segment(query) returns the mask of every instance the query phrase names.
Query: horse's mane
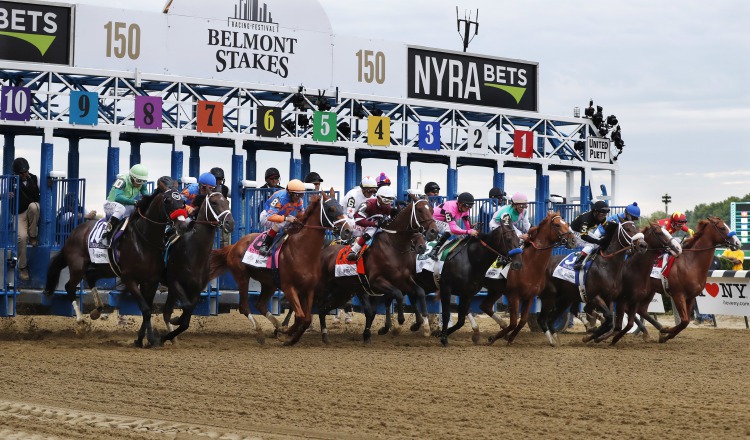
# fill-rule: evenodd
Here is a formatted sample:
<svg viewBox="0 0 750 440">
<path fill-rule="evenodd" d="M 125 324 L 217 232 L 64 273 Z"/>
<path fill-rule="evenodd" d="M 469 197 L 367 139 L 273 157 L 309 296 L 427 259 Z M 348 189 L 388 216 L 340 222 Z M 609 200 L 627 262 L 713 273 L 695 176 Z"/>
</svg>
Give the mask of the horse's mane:
<svg viewBox="0 0 750 440">
<path fill-rule="evenodd" d="M 710 217 L 709 216 L 709 220 L 702 220 L 697 224 L 696 230 L 693 236 L 688 238 L 683 241 L 682 246 L 683 250 L 693 248 L 699 239 L 705 234 L 706 228 L 710 223 L 710 220 L 715 219 L 720 220 L 716 217 Z"/>
<path fill-rule="evenodd" d="M 607 222 L 607 224 L 605 227 L 605 233 L 603 237 L 601 242 L 600 249 L 605 250 L 607 249 L 611 241 L 615 234 L 615 231 L 619 228 L 619 224 L 617 221 Z"/>
<path fill-rule="evenodd" d="M 536 239 L 540 229 L 544 226 L 551 222 L 554 217 L 561 215 L 557 212 L 549 211 L 547 216 L 536 226 L 530 228 L 528 232 L 528 240 L 524 243 L 524 247 L 530 246 L 532 241 Z"/>
<path fill-rule="evenodd" d="M 136 206 L 136 211 L 140 211 L 141 213 L 145 213 L 148 209 L 153 201 L 155 200 L 158 195 L 163 194 L 159 192 L 154 192 L 154 193 L 147 195 L 142 196 L 136 203 L 135 208 Z M 136 218 L 132 219 L 135 220 Z"/>
<path fill-rule="evenodd" d="M 310 216 L 315 208 L 321 201 L 323 197 L 322 195 L 318 196 L 315 196 L 308 199 L 308 205 L 304 212 L 299 216 L 297 217 L 299 222 L 303 224 L 307 221 Z"/>
</svg>

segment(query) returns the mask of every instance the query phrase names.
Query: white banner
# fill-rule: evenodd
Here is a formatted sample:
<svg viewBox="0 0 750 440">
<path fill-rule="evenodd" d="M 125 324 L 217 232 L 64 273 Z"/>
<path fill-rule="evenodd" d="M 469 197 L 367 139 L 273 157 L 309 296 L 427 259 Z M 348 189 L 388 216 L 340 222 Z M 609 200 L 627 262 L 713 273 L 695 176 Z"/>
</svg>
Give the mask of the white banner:
<svg viewBox="0 0 750 440">
<path fill-rule="evenodd" d="M 586 140 L 586 160 L 590 162 L 610 163 L 610 140 L 606 138 L 602 138 L 588 137 Z"/>
<path fill-rule="evenodd" d="M 716 314 L 740 316 L 750 316 L 750 279 L 746 278 L 708 278 L 706 285 L 700 296 L 696 298 L 697 304 L 701 314 Z"/>
<path fill-rule="evenodd" d="M 401 98 L 406 97 L 406 64 L 407 50 L 405 44 L 386 41 L 337 36 L 333 40 L 333 54 L 332 85 L 348 93 Z"/>
</svg>

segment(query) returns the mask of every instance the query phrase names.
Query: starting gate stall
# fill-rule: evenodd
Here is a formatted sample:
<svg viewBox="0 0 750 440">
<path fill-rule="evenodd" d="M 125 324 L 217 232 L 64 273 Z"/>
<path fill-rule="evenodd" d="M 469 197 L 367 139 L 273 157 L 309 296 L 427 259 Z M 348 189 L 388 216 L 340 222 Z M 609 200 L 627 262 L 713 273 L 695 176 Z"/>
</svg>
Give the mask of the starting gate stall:
<svg viewBox="0 0 750 440">
<path fill-rule="evenodd" d="M 585 211 L 591 198 L 590 181 L 594 172 L 609 174 L 614 192 L 618 167 L 610 145 L 621 147 L 616 117 L 597 127 L 590 117 L 556 117 L 539 114 L 538 63 L 462 53 L 398 43 L 334 35 L 327 14 L 316 0 L 299 3 L 267 0 L 263 6 L 242 0 L 174 0 L 162 11 L 123 10 L 80 3 L 52 5 L 31 0 L 10 3 L 8 14 L 37 14 L 56 24 L 32 40 L 14 32 L 0 37 L 0 131 L 4 136 L 3 174 L 11 174 L 17 135 L 31 135 L 41 137 L 40 183 L 52 177 L 53 137 L 68 139 L 68 178 L 79 179 L 79 140 L 96 139 L 108 142 L 106 189 L 110 187 L 120 170 L 119 147 L 124 141 L 131 144 L 130 166 L 140 161 L 142 143 L 171 143 L 171 177 L 178 180 L 183 176 L 183 153 L 176 147 L 189 145 L 188 175 L 200 175 L 202 146 L 232 149 L 229 179 L 232 214 L 238 224 L 231 241 L 257 230 L 262 194 L 243 190 L 242 180 L 256 180 L 259 150 L 291 152 L 289 178 L 301 179 L 310 169 L 310 155 L 319 154 L 344 157 L 344 192 L 354 187 L 362 177 L 362 159 L 374 158 L 398 160 L 396 192 L 402 195 L 411 185 L 411 165 L 416 162 L 447 164 L 445 193 L 454 198 L 457 192 L 459 166 L 481 166 L 493 169 L 492 185 L 504 189 L 506 168 L 531 169 L 536 175 L 535 203 L 528 206 L 535 224 L 542 219 L 550 197 L 550 172 L 566 173 L 566 201 L 579 201 Z M 34 260 L 32 284 L 42 282 L 50 254 L 64 238 L 53 220 L 57 208 L 51 187 L 41 185 L 40 245 L 29 254 Z M 493 208 L 496 201 L 482 201 L 486 208 Z"/>
<path fill-rule="evenodd" d="M 16 298 L 18 294 L 16 285 L 17 275 L 16 261 L 17 233 L 17 222 L 18 198 L 11 195 L 12 190 L 18 186 L 18 176 L 12 175 L 1 175 L 0 180 L 0 249 L 2 253 L 2 267 L 0 271 L 0 281 L 2 281 L 2 290 L 0 290 L 0 317 L 16 316 Z"/>
</svg>

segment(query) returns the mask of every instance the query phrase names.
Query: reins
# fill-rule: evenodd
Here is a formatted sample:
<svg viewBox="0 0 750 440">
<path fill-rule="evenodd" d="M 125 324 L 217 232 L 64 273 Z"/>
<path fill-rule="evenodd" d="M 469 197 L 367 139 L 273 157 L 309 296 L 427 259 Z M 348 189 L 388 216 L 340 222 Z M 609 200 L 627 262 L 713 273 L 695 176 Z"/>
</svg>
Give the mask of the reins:
<svg viewBox="0 0 750 440">
<path fill-rule="evenodd" d="M 539 247 L 534 241 L 529 241 L 528 243 L 537 250 L 545 250 L 553 248 L 557 246 L 564 246 L 563 237 L 567 236 L 572 237 L 573 233 L 570 231 L 564 234 L 559 234 L 557 241 L 548 246 L 543 247 Z M 551 228 L 552 224 L 557 218 L 561 218 L 561 216 L 557 215 L 551 218 L 549 223 Z"/>
<path fill-rule="evenodd" d="M 408 229 L 399 230 L 395 229 L 380 228 L 381 231 L 391 234 L 404 234 L 421 233 L 425 230 L 423 224 L 424 224 L 434 220 L 431 218 L 420 221 L 416 215 L 416 210 L 417 204 L 422 202 L 427 203 L 429 201 L 422 199 L 411 201 L 411 213 L 409 222 Z M 402 213 L 400 213 L 389 223 L 391 224 L 395 223 L 398 219 Z M 415 228 L 411 227 L 414 222 L 419 227 Z"/>
</svg>

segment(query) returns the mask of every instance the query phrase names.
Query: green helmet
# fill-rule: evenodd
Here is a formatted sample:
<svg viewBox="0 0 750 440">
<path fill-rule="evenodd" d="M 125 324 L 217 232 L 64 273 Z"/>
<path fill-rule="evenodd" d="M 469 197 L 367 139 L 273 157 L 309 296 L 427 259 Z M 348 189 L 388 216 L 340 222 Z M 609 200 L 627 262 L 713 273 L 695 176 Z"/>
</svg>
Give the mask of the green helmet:
<svg viewBox="0 0 750 440">
<path fill-rule="evenodd" d="M 130 176 L 133 180 L 137 180 L 143 182 L 148 181 L 148 170 L 143 164 L 137 164 L 130 168 Z"/>
</svg>

